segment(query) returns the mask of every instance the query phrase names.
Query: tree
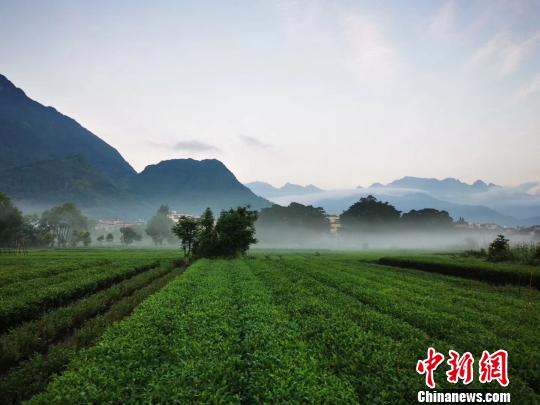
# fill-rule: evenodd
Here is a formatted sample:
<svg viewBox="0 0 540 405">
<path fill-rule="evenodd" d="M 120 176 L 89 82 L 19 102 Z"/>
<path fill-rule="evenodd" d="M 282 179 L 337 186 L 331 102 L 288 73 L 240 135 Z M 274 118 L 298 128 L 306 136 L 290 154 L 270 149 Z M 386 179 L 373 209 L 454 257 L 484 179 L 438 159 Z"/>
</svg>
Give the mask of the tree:
<svg viewBox="0 0 540 405">
<path fill-rule="evenodd" d="M 32 214 L 23 216 L 23 225 L 20 232 L 21 243 L 25 246 L 30 247 L 46 247 L 51 246 L 54 242 L 54 236 L 48 227 L 44 226 L 40 223 L 40 217 L 36 214 Z"/>
<path fill-rule="evenodd" d="M 214 256 L 232 258 L 245 254 L 251 244 L 257 243 L 257 239 L 254 237 L 255 233 L 255 226 L 254 224 L 257 219 L 258 215 L 257 211 L 249 210 L 249 207 L 239 207 L 236 209 L 231 209 L 227 211 L 222 211 L 218 220 L 215 226 L 215 230 L 217 234 L 217 248 Z"/>
<path fill-rule="evenodd" d="M 173 233 L 176 234 L 181 241 L 181 244 L 184 254 L 188 260 L 191 258 L 192 253 L 194 244 L 198 241 L 198 235 L 199 221 L 193 217 L 187 216 L 181 216 L 175 225 L 172 229 Z"/>
<path fill-rule="evenodd" d="M 215 221 L 213 213 L 211 209 L 207 208 L 199 220 L 199 232 L 197 241 L 194 247 L 194 252 L 197 257 L 212 257 L 217 248 L 218 242 L 218 238 L 215 226 Z"/>
<path fill-rule="evenodd" d="M 146 234 L 150 236 L 156 245 L 161 245 L 165 239 L 167 241 L 172 244 L 174 240 L 174 236 L 172 232 L 172 228 L 174 225 L 174 221 L 169 218 L 170 211 L 168 207 L 164 205 L 162 205 L 157 212 L 151 219 L 148 224 L 145 230 Z"/>
<path fill-rule="evenodd" d="M 88 220 L 80 211 L 74 203 L 66 203 L 62 205 L 54 207 L 44 212 L 43 213 L 40 220 L 40 225 L 50 230 L 54 236 L 54 240 L 58 246 L 64 247 L 68 243 L 70 242 L 71 234 L 75 231 L 86 231 L 88 227 Z"/>
<path fill-rule="evenodd" d="M 6 246 L 16 241 L 20 234 L 24 222 L 22 214 L 13 204 L 8 196 L 0 192 L 0 246 Z"/>
<path fill-rule="evenodd" d="M 110 244 L 111 243 L 113 243 L 114 239 L 114 235 L 112 233 L 108 233 L 105 238 L 106 242 Z"/>
<path fill-rule="evenodd" d="M 401 212 L 387 202 L 378 201 L 373 195 L 368 195 L 367 197 L 363 197 L 340 215 L 340 221 L 343 229 L 348 230 L 356 228 L 371 230 L 380 229 L 386 226 L 396 225 L 400 219 Z"/>
<path fill-rule="evenodd" d="M 121 243 L 128 245 L 136 241 L 138 241 L 142 240 L 142 235 L 137 232 L 134 228 L 127 226 L 129 227 L 124 227 L 120 228 L 121 238 L 120 237 Z"/>
<path fill-rule="evenodd" d="M 200 219 L 186 216 L 181 217 L 173 229 L 174 233 L 180 238 L 185 256 L 189 259 L 193 257 L 198 258 L 203 257 L 214 258 L 219 257 L 230 258 L 245 254 L 251 244 L 256 243 L 254 224 L 257 218 L 257 212 L 251 210 L 247 207 L 238 207 L 237 209 L 223 210 L 216 222 L 211 209 L 207 208 Z"/>
<path fill-rule="evenodd" d="M 487 258 L 489 261 L 496 262 L 501 261 L 510 260 L 512 256 L 510 248 L 509 241 L 504 235 L 501 234 L 489 245 L 488 250 Z"/>
<path fill-rule="evenodd" d="M 436 229 L 451 228 L 453 225 L 453 220 L 447 211 L 441 211 L 429 208 L 418 210 L 412 210 L 407 213 L 403 214 L 401 220 L 404 225 L 416 228 L 429 229 Z"/>
<path fill-rule="evenodd" d="M 258 217 L 257 225 L 263 227 L 277 227 L 300 228 L 307 230 L 321 232 L 329 232 L 329 222 L 323 207 L 315 207 L 311 205 L 306 206 L 300 203 L 292 202 L 286 207 L 275 204 L 271 207 L 262 209 Z"/>
<path fill-rule="evenodd" d="M 100 236 L 96 238 L 97 242 L 99 242 L 101 245 L 105 239 L 105 236 L 104 235 L 100 235 Z"/>
</svg>

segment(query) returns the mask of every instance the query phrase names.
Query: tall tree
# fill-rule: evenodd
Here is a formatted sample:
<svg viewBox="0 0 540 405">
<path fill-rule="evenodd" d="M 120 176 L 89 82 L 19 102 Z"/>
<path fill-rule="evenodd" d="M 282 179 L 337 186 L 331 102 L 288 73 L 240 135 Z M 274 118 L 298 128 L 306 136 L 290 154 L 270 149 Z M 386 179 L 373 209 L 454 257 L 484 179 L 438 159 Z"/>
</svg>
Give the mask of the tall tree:
<svg viewBox="0 0 540 405">
<path fill-rule="evenodd" d="M 170 211 L 168 207 L 163 204 L 158 210 L 156 214 L 151 218 L 145 230 L 146 234 L 150 236 L 156 245 L 162 245 L 164 240 L 172 244 L 174 240 L 174 236 L 172 230 L 174 225 L 174 221 L 169 217 Z"/>
<path fill-rule="evenodd" d="M 401 212 L 387 202 L 382 202 L 372 195 L 368 195 L 367 197 L 363 197 L 340 215 L 340 222 L 344 230 L 352 230 L 356 229 L 373 230 L 380 229 L 384 227 L 396 225 L 400 218 Z"/>
<path fill-rule="evenodd" d="M 120 237 L 121 243 L 128 245 L 131 244 L 136 241 L 141 241 L 142 239 L 142 235 L 137 232 L 133 227 L 127 226 L 129 227 L 124 227 L 120 228 L 121 238 Z"/>
<path fill-rule="evenodd" d="M 62 205 L 54 207 L 44 212 L 43 213 L 40 220 L 40 225 L 49 229 L 54 236 L 55 243 L 59 246 L 65 247 L 70 241 L 73 231 L 87 231 L 88 227 L 88 220 L 80 211 L 74 203 L 66 203 Z"/>
<path fill-rule="evenodd" d="M 181 245 L 186 258 L 191 259 L 193 248 L 197 241 L 198 240 L 199 222 L 198 220 L 192 217 L 186 216 L 181 216 L 175 225 L 172 230 L 178 237 L 181 241 Z"/>
<path fill-rule="evenodd" d="M 0 246 L 6 246 L 15 242 L 20 235 L 24 221 L 21 213 L 15 205 L 13 204 L 8 196 L 0 192 Z"/>
<path fill-rule="evenodd" d="M 255 222 L 258 216 L 257 211 L 251 210 L 247 207 L 239 207 L 236 209 L 231 209 L 227 211 L 222 211 L 215 227 L 217 235 L 218 245 L 217 256 L 226 257 L 236 257 L 245 254 L 251 244 L 257 243 L 255 236 Z"/>
<path fill-rule="evenodd" d="M 401 220 L 404 225 L 409 227 L 421 229 L 447 229 L 453 227 L 453 220 L 447 211 L 441 211 L 429 208 L 418 210 L 412 210 L 407 213 L 404 213 Z"/>
</svg>

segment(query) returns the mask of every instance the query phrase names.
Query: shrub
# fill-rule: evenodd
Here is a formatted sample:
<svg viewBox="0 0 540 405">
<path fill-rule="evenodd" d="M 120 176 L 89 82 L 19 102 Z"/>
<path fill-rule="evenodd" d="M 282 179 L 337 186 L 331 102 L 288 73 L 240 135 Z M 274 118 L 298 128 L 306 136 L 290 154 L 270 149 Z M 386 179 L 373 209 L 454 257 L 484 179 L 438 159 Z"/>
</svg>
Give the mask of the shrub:
<svg viewBox="0 0 540 405">
<path fill-rule="evenodd" d="M 512 259 L 512 254 L 510 249 L 509 240 L 503 235 L 498 235 L 496 239 L 489 245 L 487 257 L 488 261 L 496 262 L 508 260 Z"/>
</svg>

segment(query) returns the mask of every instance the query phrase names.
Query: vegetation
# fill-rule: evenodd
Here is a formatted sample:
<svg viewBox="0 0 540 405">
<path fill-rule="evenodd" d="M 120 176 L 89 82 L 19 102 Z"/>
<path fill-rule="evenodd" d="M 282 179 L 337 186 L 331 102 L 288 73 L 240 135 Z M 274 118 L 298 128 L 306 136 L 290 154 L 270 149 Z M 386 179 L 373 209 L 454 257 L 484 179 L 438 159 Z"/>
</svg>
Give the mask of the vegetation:
<svg viewBox="0 0 540 405">
<path fill-rule="evenodd" d="M 510 250 L 509 239 L 505 238 L 504 235 L 498 235 L 496 239 L 490 244 L 487 253 L 487 259 L 490 261 L 496 262 L 508 260 L 511 258 L 511 252 Z"/>
<path fill-rule="evenodd" d="M 60 268 L 56 267 L 58 260 L 48 263 L 39 261 L 41 254 L 32 254 L 24 261 L 14 258 L 2 257 L 3 266 L 0 272 L 0 280 L 6 281 L 0 288 L 0 295 L 2 299 L 2 305 L 0 309 L 0 332 L 4 332 L 26 321 L 36 319 L 44 313 L 53 309 L 67 304 L 75 300 L 109 287 L 121 281 L 154 267 L 159 263 L 155 259 L 160 255 L 145 253 L 128 255 L 124 253 L 104 253 L 110 260 L 92 260 L 90 253 L 78 254 L 72 253 L 77 260 L 70 263 L 66 262 Z M 23 263 L 27 263 L 29 269 L 24 268 Z"/>
<path fill-rule="evenodd" d="M 540 288 L 540 267 L 527 265 L 502 263 L 493 263 L 487 262 L 482 258 L 471 257 L 471 255 L 465 256 L 461 254 L 433 255 L 421 254 L 423 255 L 412 254 L 385 256 L 383 253 L 382 257 L 376 259 L 376 263 L 404 268 L 415 269 L 431 272 L 456 276 L 478 280 L 494 284 L 509 284 L 526 286 L 530 286 L 534 288 Z"/>
<path fill-rule="evenodd" d="M 254 224 L 257 218 L 257 211 L 251 211 L 248 207 L 237 207 L 239 208 L 221 212 L 216 222 L 211 209 L 207 208 L 200 219 L 185 216 L 181 217 L 173 228 L 173 231 L 181 241 L 182 248 L 186 257 L 202 258 L 200 257 L 215 258 L 219 257 L 226 258 L 234 258 L 245 254 L 250 245 L 257 242 L 254 236 L 255 232 Z"/>
<path fill-rule="evenodd" d="M 143 240 L 142 239 L 142 235 L 137 232 L 133 227 L 127 226 L 129 227 L 124 227 L 120 228 L 121 237 L 120 240 L 122 244 L 128 245 L 132 244 L 134 242 Z"/>
<path fill-rule="evenodd" d="M 9 198 L 4 194 L 0 192 L 0 246 L 7 246 L 15 242 L 23 224 L 23 218 L 21 212 L 14 206 Z"/>
<path fill-rule="evenodd" d="M 174 225 L 174 221 L 169 218 L 170 210 L 168 206 L 162 205 L 158 210 L 156 214 L 150 219 L 147 225 L 145 230 L 146 234 L 150 236 L 153 242 L 157 245 L 162 245 L 164 241 L 170 244 L 174 243 L 175 238 L 172 229 Z"/>
<path fill-rule="evenodd" d="M 344 230 L 362 229 L 367 230 L 375 230 L 385 226 L 390 226 L 395 225 L 399 222 L 401 212 L 387 202 L 378 201 L 374 196 L 370 195 L 366 197 L 363 197 L 340 215 L 340 221 Z"/>
<path fill-rule="evenodd" d="M 136 273 L 104 289 L 46 312 L 36 318 L 5 331 L 0 337 L 0 392 L 2 392 L 2 403 L 8 404 L 20 402 L 43 390 L 54 375 L 62 372 L 76 353 L 82 348 L 92 345 L 111 324 L 130 314 L 133 309 L 147 297 L 161 288 L 176 276 L 181 269 L 174 269 L 171 263 L 176 254 L 170 251 L 146 251 L 142 250 L 122 251 L 68 250 L 70 251 L 33 251 L 22 257 L 8 256 L 0 257 L 1 270 L 0 274 L 2 285 L 14 286 L 24 281 L 29 289 L 34 281 L 50 278 L 54 284 L 55 275 L 65 274 L 66 278 L 78 279 L 84 271 L 92 272 L 95 267 L 104 274 L 116 266 L 122 266 L 129 262 L 135 264 L 162 261 L 160 266 L 149 266 L 148 270 Z M 6 290 L 0 289 L 0 293 L 3 298 Z"/>
<path fill-rule="evenodd" d="M 424 387 L 422 378 L 414 372 L 416 363 L 431 345 L 444 354 L 450 349 L 471 352 L 478 360 L 483 350 L 506 349 L 510 354 L 511 397 L 517 403 L 533 403 L 539 401 L 540 361 L 540 314 L 534 309 L 540 301 L 539 291 L 531 290 L 520 296 L 513 287 L 494 288 L 475 281 L 367 263 L 357 254 L 306 255 L 254 256 L 230 261 L 201 259 L 162 290 L 145 301 L 130 318 L 109 329 L 97 345 L 74 356 L 66 372 L 52 382 L 43 393 L 31 399 L 30 403 L 94 402 L 263 403 L 295 402 L 312 403 L 409 403 L 415 400 L 415 393 Z M 438 389 L 456 388 L 446 381 L 445 368 L 441 367 L 434 373 Z M 482 386 L 476 378 L 469 388 L 498 388 L 497 382 Z"/>
<path fill-rule="evenodd" d="M 450 229 L 453 225 L 453 220 L 447 211 L 441 211 L 429 208 L 418 210 L 412 210 L 407 213 L 404 213 L 401 218 L 401 222 L 406 226 L 417 229 Z"/>
</svg>

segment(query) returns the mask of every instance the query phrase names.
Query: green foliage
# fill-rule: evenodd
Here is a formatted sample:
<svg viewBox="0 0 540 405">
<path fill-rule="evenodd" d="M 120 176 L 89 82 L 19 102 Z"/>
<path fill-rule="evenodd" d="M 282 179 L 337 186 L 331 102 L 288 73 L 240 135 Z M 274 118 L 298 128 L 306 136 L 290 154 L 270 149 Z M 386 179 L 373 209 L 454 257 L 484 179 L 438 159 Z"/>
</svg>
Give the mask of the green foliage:
<svg viewBox="0 0 540 405">
<path fill-rule="evenodd" d="M 198 228 L 199 224 L 198 220 L 192 217 L 185 216 L 181 216 L 175 225 L 172 229 L 173 233 L 181 240 L 181 245 L 185 256 L 190 259 L 192 255 L 193 247 L 197 241 L 199 232 Z"/>
<path fill-rule="evenodd" d="M 456 276 L 478 280 L 494 284 L 530 285 L 534 288 L 540 288 L 540 268 L 525 265 L 487 262 L 485 261 L 486 253 L 481 256 L 475 256 L 479 252 L 474 250 L 475 254 L 468 252 L 464 255 L 406 255 L 384 256 L 377 259 L 378 263 L 386 265 L 419 270 Z"/>
<path fill-rule="evenodd" d="M 374 196 L 370 195 L 366 197 L 363 197 L 340 215 L 340 221 L 344 230 L 351 230 L 355 228 L 369 230 L 375 230 L 390 226 L 396 225 L 400 219 L 400 212 L 393 206 L 388 203 L 379 201 Z"/>
<path fill-rule="evenodd" d="M 498 235 L 496 239 L 489 245 L 487 253 L 487 260 L 494 262 L 497 262 L 509 260 L 513 257 L 510 248 L 509 239 L 505 238 L 504 235 Z"/>
<path fill-rule="evenodd" d="M 403 270 L 360 261 L 364 257 L 357 254 L 328 254 L 320 255 L 285 254 L 280 257 L 272 256 L 230 260 L 200 260 L 165 288 L 145 301 L 131 317 L 108 330 L 97 345 L 74 356 L 67 371 L 49 385 L 44 393 L 33 398 L 30 404 L 127 402 L 135 403 L 412 403 L 417 391 L 425 388 L 422 377 L 413 372 L 415 364 L 430 345 L 445 354 L 451 349 L 471 352 L 477 360 L 484 350 L 506 349 L 512 356 L 509 365 L 511 399 L 518 403 L 538 403 L 540 384 L 540 314 L 533 309 L 540 301 L 540 295 L 535 289 L 520 297 L 516 288 L 497 288 L 474 281 L 423 272 Z M 445 367 L 440 367 L 435 374 L 438 389 L 457 388 L 446 381 Z M 498 388 L 497 382 L 482 386 L 476 378 L 469 388 Z"/>
<path fill-rule="evenodd" d="M 215 226 L 215 230 L 217 235 L 216 247 L 211 257 L 222 257 L 231 258 L 240 256 L 246 253 L 250 245 L 256 243 L 254 224 L 258 216 L 257 211 L 248 210 L 248 207 L 239 207 L 236 209 L 231 209 L 227 211 L 222 211 Z"/>
<path fill-rule="evenodd" d="M 318 232 L 329 232 L 329 223 L 324 210 L 322 207 L 307 206 L 293 202 L 286 207 L 275 204 L 271 207 L 262 209 L 259 214 L 257 222 L 257 227 L 272 227 L 299 228 L 306 230 Z"/>
<path fill-rule="evenodd" d="M 121 243 L 128 245 L 132 244 L 134 242 L 141 241 L 142 239 L 142 235 L 136 231 L 133 227 L 124 227 L 120 228 L 121 237 L 120 238 Z"/>
<path fill-rule="evenodd" d="M 185 256 L 190 259 L 192 255 L 196 258 L 206 257 L 211 258 L 231 258 L 240 256 L 245 254 L 251 244 L 256 243 L 254 224 L 257 218 L 257 212 L 251 210 L 247 207 L 240 207 L 221 212 L 216 223 L 211 209 L 207 208 L 200 219 L 182 216 L 172 230 L 180 239 Z"/>
<path fill-rule="evenodd" d="M 0 336 L 0 374 L 24 359 L 28 358 L 35 352 L 44 352 L 50 344 L 63 334 L 73 329 L 86 320 L 91 318 L 108 309 L 108 307 L 123 297 L 130 294 L 169 272 L 171 267 L 160 266 L 152 268 L 87 297 L 83 298 L 68 305 L 45 313 L 41 318 L 27 322 L 20 326 L 12 329 L 7 333 Z"/>
<path fill-rule="evenodd" d="M 53 272 L 49 277 L 38 277 L 43 269 L 39 269 L 28 275 L 23 269 L 12 271 L 9 276 L 2 271 L 1 276 L 11 282 L 0 287 L 0 295 L 2 299 L 2 305 L 0 309 L 0 333 L 25 321 L 35 319 L 45 312 L 69 303 L 74 300 L 108 287 L 127 278 L 156 266 L 155 261 L 146 260 L 142 264 L 140 256 L 134 254 L 133 258 L 125 257 L 111 268 L 109 261 L 97 266 L 84 266 L 85 258 L 79 256 L 79 263 L 73 263 L 72 271 L 64 272 Z"/>
<path fill-rule="evenodd" d="M 54 207 L 42 213 L 40 220 L 40 226 L 50 231 L 54 237 L 54 241 L 57 246 L 64 247 L 71 241 L 74 232 L 87 231 L 88 227 L 88 220 L 80 211 L 74 203 L 66 203 L 62 205 Z"/>
<path fill-rule="evenodd" d="M 162 205 L 154 216 L 150 220 L 145 230 L 146 234 L 150 236 L 156 245 L 162 245 L 164 241 L 170 243 L 174 243 L 174 235 L 172 229 L 174 225 L 174 221 L 169 218 L 170 211 L 168 207 L 164 205 Z"/>
<path fill-rule="evenodd" d="M 441 211 L 429 208 L 418 210 L 412 210 L 402 215 L 401 220 L 403 225 L 417 229 L 450 229 L 453 225 L 453 220 L 450 216 L 447 211 Z"/>
<path fill-rule="evenodd" d="M 119 298 L 108 307 L 102 307 L 103 311 L 96 316 L 85 321 L 81 326 L 69 331 L 61 342 L 47 346 L 47 353 L 34 353 L 29 359 L 22 362 L 16 367 L 0 378 L 0 390 L 3 394 L 2 400 L 6 405 L 19 403 L 44 390 L 53 378 L 65 370 L 69 363 L 80 349 L 93 345 L 108 327 L 127 316 L 145 299 L 160 289 L 175 277 L 181 270 L 167 266 L 165 274 L 153 279 L 149 284 L 145 279 L 143 283 L 139 280 L 140 288 Z M 58 325 L 48 325 L 53 328 Z"/>
<path fill-rule="evenodd" d="M 13 204 L 8 196 L 0 192 L 0 247 L 7 246 L 14 244 L 17 239 L 20 235 L 20 232 L 23 225 L 23 218 L 21 213 Z"/>
<path fill-rule="evenodd" d="M 111 243 L 114 241 L 114 235 L 112 233 L 108 233 L 105 238 L 106 242 L 110 244 Z"/>
</svg>

